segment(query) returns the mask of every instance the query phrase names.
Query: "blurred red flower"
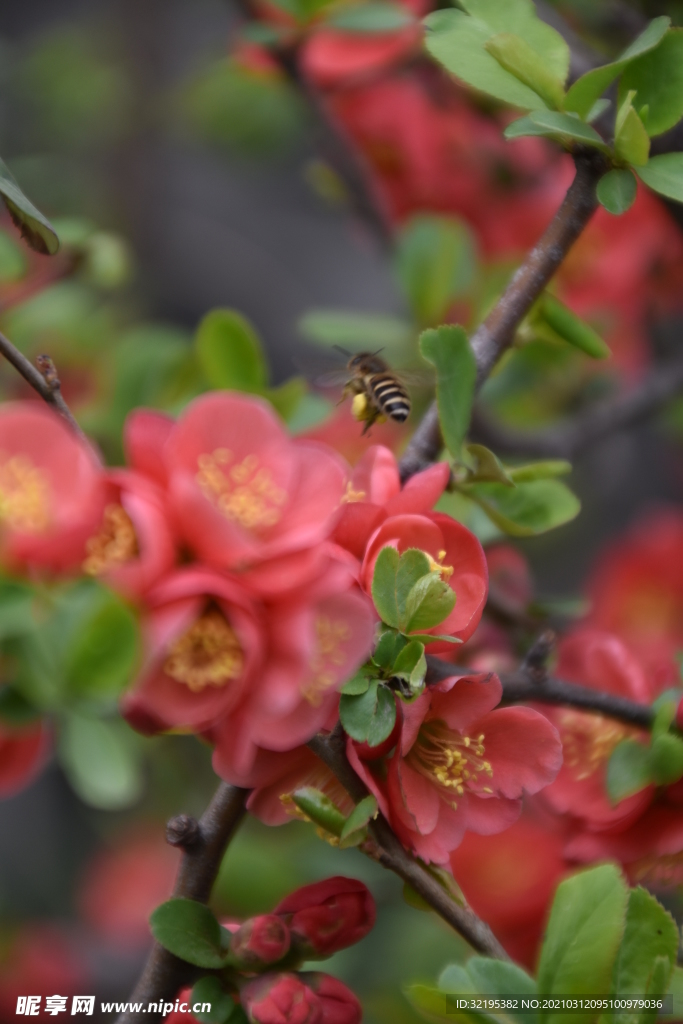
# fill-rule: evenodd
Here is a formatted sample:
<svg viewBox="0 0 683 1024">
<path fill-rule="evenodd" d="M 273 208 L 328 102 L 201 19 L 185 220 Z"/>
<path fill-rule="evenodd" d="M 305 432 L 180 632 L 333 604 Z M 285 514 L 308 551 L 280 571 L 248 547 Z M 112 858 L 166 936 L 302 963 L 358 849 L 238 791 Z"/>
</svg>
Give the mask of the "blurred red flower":
<svg viewBox="0 0 683 1024">
<path fill-rule="evenodd" d="M 0 723 L 0 798 L 12 796 L 31 783 L 44 766 L 51 747 L 51 734 L 49 728 L 44 720 L 21 726 L 13 726 L 4 722 Z"/>
</svg>

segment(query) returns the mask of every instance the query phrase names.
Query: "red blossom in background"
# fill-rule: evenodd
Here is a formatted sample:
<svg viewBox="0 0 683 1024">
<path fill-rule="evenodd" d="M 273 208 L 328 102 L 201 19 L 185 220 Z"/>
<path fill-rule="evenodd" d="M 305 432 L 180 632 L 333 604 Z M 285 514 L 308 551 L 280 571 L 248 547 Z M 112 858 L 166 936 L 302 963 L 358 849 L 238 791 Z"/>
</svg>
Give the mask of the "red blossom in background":
<svg viewBox="0 0 683 1024">
<path fill-rule="evenodd" d="M 5 723 L 0 723 L 0 797 L 5 798 L 13 795 L 29 785 L 42 769 L 47 759 L 51 746 L 51 732 L 45 720 L 21 726 L 11 726 Z"/>
</svg>

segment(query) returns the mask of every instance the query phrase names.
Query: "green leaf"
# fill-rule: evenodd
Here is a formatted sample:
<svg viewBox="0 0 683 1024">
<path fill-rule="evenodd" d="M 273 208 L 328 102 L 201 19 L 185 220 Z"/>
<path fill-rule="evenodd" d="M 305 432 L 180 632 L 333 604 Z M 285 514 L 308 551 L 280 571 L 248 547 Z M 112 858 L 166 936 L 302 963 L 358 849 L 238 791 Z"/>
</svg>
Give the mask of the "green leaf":
<svg viewBox="0 0 683 1024">
<path fill-rule="evenodd" d="M 370 678 L 362 669 L 342 687 L 341 692 L 347 694 L 354 696 L 359 695 L 366 692 L 370 684 Z"/>
<path fill-rule="evenodd" d="M 195 983 L 191 995 L 191 1005 L 204 1004 L 210 1004 L 210 1011 L 193 1011 L 193 1016 L 203 1024 L 225 1024 L 235 1008 L 235 1002 L 225 991 L 218 978 L 214 976 L 205 976 Z"/>
<path fill-rule="evenodd" d="M 683 968 L 678 966 L 674 966 L 669 982 L 667 992 L 672 994 L 673 1000 L 673 1020 L 680 1020 L 683 1013 Z"/>
<path fill-rule="evenodd" d="M 611 755 L 607 766 L 606 779 L 606 787 L 608 796 L 613 805 L 651 785 L 652 780 L 649 761 L 649 750 L 643 744 L 631 739 L 625 739 L 617 745 Z"/>
<path fill-rule="evenodd" d="M 131 806 L 141 797 L 144 783 L 136 737 L 124 722 L 91 719 L 70 713 L 63 723 L 59 739 L 59 751 L 60 761 L 70 784 L 85 804 L 104 810 L 118 810 Z"/>
<path fill-rule="evenodd" d="M 660 694 L 652 706 L 656 713 L 651 729 L 651 736 L 654 738 L 667 733 L 675 719 L 677 707 L 680 700 L 678 694 L 675 690 L 667 696 L 665 693 Z"/>
<path fill-rule="evenodd" d="M 411 326 L 402 319 L 382 314 L 351 312 L 326 309 L 308 311 L 298 323 L 298 330 L 306 340 L 329 347 L 336 345 L 353 349 L 359 348 L 374 350 L 378 348 L 403 346 L 411 339 Z"/>
<path fill-rule="evenodd" d="M 650 142 L 648 134 L 640 118 L 633 107 L 632 102 L 636 94 L 634 89 L 624 96 L 617 113 L 615 133 L 615 149 L 618 155 L 630 164 L 639 166 L 647 163 L 650 147 Z"/>
<path fill-rule="evenodd" d="M 520 36 L 537 52 L 543 57 L 545 63 L 561 82 L 565 82 L 569 70 L 570 52 L 568 45 L 560 34 L 537 16 L 535 6 L 532 0 L 460 0 L 460 6 L 474 18 L 488 25 L 493 33 L 508 32 Z"/>
<path fill-rule="evenodd" d="M 370 747 L 378 746 L 391 735 L 395 725 L 397 712 L 395 699 L 392 691 L 387 687 L 380 684 L 377 691 L 377 704 L 367 731 L 367 742 Z"/>
<path fill-rule="evenodd" d="M 386 546 L 380 551 L 375 564 L 372 583 L 372 596 L 375 607 L 383 622 L 398 629 L 400 619 L 397 595 L 397 579 L 400 557 L 398 551 L 390 546 Z"/>
<path fill-rule="evenodd" d="M 608 148 L 600 135 L 589 125 L 570 114 L 547 110 L 532 111 L 532 113 L 511 123 L 505 130 L 504 135 L 506 139 L 511 140 L 526 136 L 541 136 L 555 139 L 567 147 L 575 142 L 585 145 L 592 145 L 604 151 Z"/>
<path fill-rule="evenodd" d="M 377 799 L 370 794 L 358 803 L 347 819 L 340 835 L 340 847 L 345 848 L 356 845 L 364 839 L 367 833 L 366 827 L 369 821 L 377 816 L 378 810 Z"/>
<path fill-rule="evenodd" d="M 509 466 L 505 467 L 509 478 L 516 484 L 537 480 L 554 478 L 572 472 L 572 464 L 566 460 L 542 460 L 540 461 L 519 466 Z"/>
<path fill-rule="evenodd" d="M 536 316 L 549 325 L 558 336 L 591 357 L 597 359 L 608 358 L 611 354 L 611 350 L 599 335 L 570 309 L 554 296 L 546 291 L 539 302 Z"/>
<path fill-rule="evenodd" d="M 53 255 L 59 250 L 59 240 L 53 227 L 40 211 L 25 196 L 5 163 L 0 159 L 0 194 L 14 224 L 20 231 L 22 236 L 31 248 L 43 254 Z"/>
<path fill-rule="evenodd" d="M 429 634 L 411 633 L 409 639 L 418 641 L 423 644 L 432 643 L 436 641 L 440 641 L 458 644 L 464 642 L 459 638 L 442 634 Z"/>
<path fill-rule="evenodd" d="M 641 996 L 660 994 L 666 992 L 672 967 L 677 958 L 679 942 L 678 928 L 672 917 L 651 894 L 640 886 L 630 891 L 624 934 L 614 966 L 611 991 L 615 994 Z M 615 1010 L 613 1020 L 615 1024 L 638 1024 L 640 1014 L 623 1010 Z M 664 964 L 657 968 L 657 960 L 666 961 L 667 968 L 662 979 L 653 977 L 653 972 L 662 971 Z M 657 985 L 658 992 L 652 992 L 650 987 L 653 982 Z"/>
<path fill-rule="evenodd" d="M 347 734 L 359 742 L 366 742 L 371 746 L 377 746 L 390 735 L 394 727 L 396 716 L 396 707 L 393 693 L 374 679 L 365 694 L 357 696 L 342 695 L 340 699 L 340 719 Z"/>
<path fill-rule="evenodd" d="M 30 633 L 36 624 L 34 611 L 35 593 L 28 585 L 17 581 L 0 579 L 0 641 L 9 637 Z"/>
<path fill-rule="evenodd" d="M 116 696 L 129 684 L 140 656 L 141 647 L 137 619 L 127 605 L 113 593 L 102 589 L 86 610 L 86 616 L 81 619 L 66 658 L 65 673 L 68 690 L 74 695 L 80 697 Z"/>
<path fill-rule="evenodd" d="M 609 991 L 613 965 L 624 930 L 625 914 L 629 890 L 616 866 L 606 864 L 576 874 L 560 883 L 554 899 L 540 957 L 538 972 L 538 990 L 541 995 L 564 994 L 568 995 L 604 993 Z M 586 1020 L 580 1013 L 547 1014 L 545 1020 L 577 1024 Z"/>
<path fill-rule="evenodd" d="M 296 806 L 314 823 L 333 835 L 340 836 L 346 819 L 342 813 L 326 795 L 314 787 L 302 787 L 292 792 L 292 799 Z"/>
<path fill-rule="evenodd" d="M 399 622 L 399 627 L 402 632 L 407 632 L 406 625 L 408 616 L 406 605 L 412 589 L 419 580 L 430 575 L 432 568 L 425 552 L 415 548 L 409 548 L 400 557 L 396 580 L 396 594 Z"/>
<path fill-rule="evenodd" d="M 586 122 L 590 124 L 594 123 L 598 119 L 608 110 L 611 105 L 611 100 L 604 98 L 596 100 L 585 117 Z"/>
<path fill-rule="evenodd" d="M 631 62 L 622 75 L 619 85 L 620 100 L 632 90 L 636 92 L 636 102 L 639 109 L 647 105 L 646 128 L 649 136 L 656 136 L 673 127 L 683 116 L 683 30 L 674 27 L 668 31 L 656 49 Z"/>
<path fill-rule="evenodd" d="M 660 194 L 683 203 L 683 153 L 677 152 L 660 155 L 650 158 L 644 166 L 638 167 L 637 172 L 642 181 L 650 188 Z"/>
<path fill-rule="evenodd" d="M 326 19 L 326 23 L 343 32 L 363 34 L 389 33 L 398 31 L 415 22 L 406 9 L 398 5 L 386 2 L 371 2 L 355 6 L 337 9 L 331 16 Z"/>
<path fill-rule="evenodd" d="M 157 941 L 166 949 L 181 959 L 196 966 L 207 969 L 216 969 L 222 967 L 226 961 L 227 951 L 223 950 L 221 943 L 221 931 L 219 923 L 213 913 L 205 904 L 190 899 L 174 898 L 156 908 L 150 918 L 151 931 Z"/>
<path fill-rule="evenodd" d="M 653 738 L 649 754 L 649 765 L 652 778 L 657 785 L 670 785 L 679 780 L 683 775 L 683 740 L 669 733 L 665 733 Z"/>
<path fill-rule="evenodd" d="M 570 521 L 578 515 L 581 506 L 577 497 L 559 480 L 548 479 L 520 483 L 513 489 L 494 483 L 476 484 L 462 488 L 462 492 L 475 501 L 501 530 L 513 536 L 529 536 L 546 532 Z"/>
<path fill-rule="evenodd" d="M 597 197 L 602 206 L 610 213 L 614 215 L 621 215 L 631 207 L 635 199 L 637 191 L 637 182 L 631 170 L 627 169 L 613 169 L 603 176 L 600 180 L 597 187 Z"/>
<path fill-rule="evenodd" d="M 459 1019 L 464 1024 L 479 1024 L 495 1022 L 502 1024 L 537 1024 L 538 1011 L 530 1010 L 511 1013 L 505 1011 L 463 1010 L 458 1008 L 453 997 L 468 995 L 484 996 L 513 995 L 536 997 L 537 993 L 535 982 L 522 968 L 513 964 L 474 955 L 466 964 L 449 964 L 439 976 L 437 989 L 419 985 L 410 986 L 407 992 L 408 998 L 427 1019 L 445 1022 Z"/>
<path fill-rule="evenodd" d="M 468 482 L 497 482 L 506 486 L 514 486 L 513 480 L 508 473 L 506 469 L 494 453 L 482 444 L 469 443 L 465 446 L 466 452 L 474 458 L 476 468 L 472 469 L 468 478 Z"/>
<path fill-rule="evenodd" d="M 0 231 L 0 284 L 8 284 L 16 282 L 25 276 L 28 268 L 25 252 L 6 231 Z"/>
<path fill-rule="evenodd" d="M 211 388 L 232 389 L 254 393 L 263 391 L 267 385 L 267 368 L 260 341 L 251 324 L 237 312 L 227 309 L 216 309 L 205 315 L 198 326 L 195 338 L 195 344 L 200 365 Z"/>
<path fill-rule="evenodd" d="M 565 109 L 576 112 L 582 117 L 587 117 L 593 105 L 624 68 L 639 56 L 658 47 L 670 24 L 669 17 L 658 17 L 652 21 L 642 33 L 629 46 L 616 61 L 591 70 L 579 78 L 568 90 L 565 100 Z"/>
<path fill-rule="evenodd" d="M 408 641 L 402 634 L 391 631 L 386 631 L 381 634 L 374 653 L 372 659 L 375 664 L 386 671 L 392 667 L 398 655 Z"/>
<path fill-rule="evenodd" d="M 468 290 L 474 282 L 477 269 L 476 244 L 470 229 L 464 222 L 452 217 L 423 214 L 413 217 L 399 235 L 396 257 L 396 268 L 399 280 L 416 320 L 424 326 L 434 325 L 444 318 L 454 300 Z"/>
<path fill-rule="evenodd" d="M 427 665 L 424 650 L 424 644 L 416 640 L 411 640 L 400 652 L 391 670 L 391 675 L 407 682 L 415 692 L 422 686 L 426 675 Z"/>
<path fill-rule="evenodd" d="M 506 70 L 541 97 L 547 107 L 551 109 L 561 108 L 564 100 L 564 90 L 562 82 L 545 66 L 541 56 L 521 37 L 510 33 L 500 33 L 487 40 L 484 47 L 498 62 Z"/>
<path fill-rule="evenodd" d="M 434 365 L 437 373 L 436 394 L 440 425 L 446 447 L 455 458 L 459 458 L 461 447 L 469 426 L 476 379 L 476 362 L 465 331 L 461 326 L 450 325 L 424 331 L 420 337 L 420 350 L 425 359 Z"/>
<path fill-rule="evenodd" d="M 435 571 L 419 579 L 412 588 L 407 598 L 405 608 L 405 621 L 404 632 L 421 631 L 435 627 L 445 620 L 456 605 L 456 594 L 442 578 L 439 572 Z"/>
</svg>

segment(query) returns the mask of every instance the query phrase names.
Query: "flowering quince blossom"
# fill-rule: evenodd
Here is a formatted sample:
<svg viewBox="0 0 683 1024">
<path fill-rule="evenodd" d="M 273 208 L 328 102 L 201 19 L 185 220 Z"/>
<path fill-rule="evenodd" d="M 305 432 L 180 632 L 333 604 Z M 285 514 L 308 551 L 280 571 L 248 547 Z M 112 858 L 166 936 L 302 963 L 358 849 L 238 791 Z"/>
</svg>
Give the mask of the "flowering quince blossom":
<svg viewBox="0 0 683 1024">
<path fill-rule="evenodd" d="M 447 863 L 450 852 L 458 846 L 467 830 L 487 835 L 503 831 L 520 816 L 522 792 L 533 794 L 553 781 L 561 765 L 562 749 L 556 729 L 541 715 L 527 707 L 495 708 L 502 696 L 502 685 L 494 674 L 449 678 L 428 689 L 411 704 L 403 704 L 401 733 L 394 752 L 388 759 L 386 781 L 372 770 L 374 762 L 360 760 L 350 739 L 346 750 L 354 768 L 375 795 L 382 811 L 403 843 L 426 862 Z"/>
<path fill-rule="evenodd" d="M 0 797 L 4 798 L 15 794 L 31 783 L 45 764 L 51 746 L 50 731 L 44 721 L 18 727 L 0 724 Z"/>
<path fill-rule="evenodd" d="M 34 402 L 4 403 L 0 409 L 0 561 L 10 569 L 46 570 L 54 572 L 69 572 L 80 568 L 84 558 L 86 541 L 96 531 L 102 515 L 103 497 L 100 478 L 101 468 L 93 452 L 64 422 L 55 412 Z"/>
<path fill-rule="evenodd" d="M 325 958 L 361 940 L 373 928 L 376 918 L 376 905 L 371 893 L 363 883 L 355 879 L 338 876 L 300 888 L 280 902 L 274 911 L 287 922 L 297 949 L 307 958 Z"/>
<path fill-rule="evenodd" d="M 556 812 L 573 814 L 590 829 L 597 830 L 625 826 L 643 813 L 652 800 L 654 789 L 650 786 L 614 805 L 608 799 L 606 788 L 606 768 L 613 750 L 623 739 L 643 736 L 642 732 L 610 718 L 570 708 L 552 708 L 545 706 L 539 709 L 559 729 L 564 751 L 564 762 L 556 781 L 544 791 L 543 797 Z M 648 705 L 656 695 L 641 666 L 617 637 L 584 627 L 559 643 L 557 673 L 560 678 L 594 689 L 629 698 Z"/>
<path fill-rule="evenodd" d="M 488 577 L 486 559 L 480 543 L 474 535 L 457 521 L 442 513 L 430 513 L 423 515 L 401 514 L 388 517 L 370 537 L 361 568 L 361 584 L 367 592 L 371 593 L 375 564 L 380 551 L 387 546 L 394 547 L 401 553 L 410 548 L 416 548 L 425 552 L 446 583 L 456 594 L 456 605 L 446 619 L 437 626 L 423 631 L 427 633 L 449 634 L 465 641 L 472 635 L 480 619 L 486 601 Z M 429 645 L 432 652 L 450 649 L 450 643 L 437 641 Z"/>
<path fill-rule="evenodd" d="M 297 974 L 281 972 L 263 975 L 246 984 L 240 994 L 241 1004 L 252 1024 L 321 1024 L 323 1019 L 321 1002 L 313 990 L 306 985 Z"/>
</svg>

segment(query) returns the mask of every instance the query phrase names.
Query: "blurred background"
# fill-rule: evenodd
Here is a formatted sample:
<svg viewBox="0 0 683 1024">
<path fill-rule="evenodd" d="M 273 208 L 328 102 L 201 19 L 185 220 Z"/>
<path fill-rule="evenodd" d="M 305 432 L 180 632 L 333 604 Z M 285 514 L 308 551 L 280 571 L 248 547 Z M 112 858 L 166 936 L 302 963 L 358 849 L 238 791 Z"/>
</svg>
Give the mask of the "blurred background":
<svg viewBox="0 0 683 1024">
<path fill-rule="evenodd" d="M 22 248 L 8 219 L 0 224 L 0 328 L 30 356 L 46 350 L 56 361 L 68 401 L 113 463 L 121 460 L 120 431 L 127 412 L 140 403 L 175 411 L 208 384 L 192 340 L 200 320 L 213 307 L 232 307 L 252 321 L 268 357 L 271 390 L 291 382 L 273 398 L 294 430 L 324 431 L 337 397 L 310 390 L 301 369 L 330 363 L 330 344 L 381 340 L 400 365 L 414 365 L 417 330 L 447 316 L 475 323 L 520 255 L 547 224 L 568 182 L 565 158 L 544 142 L 502 144 L 500 113 L 410 63 L 329 93 L 334 116 L 361 149 L 388 218 L 405 232 L 404 255 L 422 232 L 445 230 L 456 264 L 443 300 L 426 311 L 405 286 L 400 262 L 345 199 L 343 186 L 320 148 L 320 126 L 304 96 L 265 63 L 238 10 L 225 0 L 26 0 L 0 6 L 0 153 L 25 191 L 55 224 L 64 244 L 53 261 Z M 201 813 L 215 785 L 208 748 L 189 736 L 143 740 L 130 733 L 118 796 L 99 801 L 87 764 L 74 783 L 53 760 L 33 786 L 0 804 L 0 1017 L 14 1020 L 15 993 L 97 992 L 101 998 L 125 998 L 139 972 L 148 942 L 146 916 L 171 888 L 177 854 L 163 842 L 163 821 L 174 812 Z M 565 272 L 562 294 L 607 334 L 615 355 L 608 368 L 586 369 L 578 354 L 537 337 L 488 385 L 488 403 L 509 424 L 540 428 L 637 379 L 679 344 L 683 301 L 683 236 L 668 211 L 650 196 L 640 197 L 627 227 L 603 216 Z M 301 822 L 273 831 L 250 820 L 228 851 L 214 903 L 228 917 L 264 911 L 293 887 L 335 873 L 352 874 L 368 882 L 380 905 L 377 928 L 363 943 L 337 956 L 329 966 L 361 995 L 369 1024 L 417 1020 L 399 992 L 405 978 L 433 977 L 464 948 L 440 919 L 405 905 L 399 881 L 355 853 L 334 851 Z M 538 598 L 580 599 L 590 568 L 603 545 L 652 509 L 683 501 L 682 408 L 678 403 L 654 422 L 611 435 L 580 456 L 571 482 L 584 508 L 575 522 L 517 545 L 530 560 Z M 609 56 L 638 30 L 639 18 L 665 12 L 683 24 L 683 4 L 575 3 L 559 5 L 577 30 Z M 29 397 L 11 370 L 1 366 L 2 396 Z M 328 86 L 334 74 L 312 50 L 309 70 Z M 420 153 L 434 157 L 427 171 L 419 169 Z M 434 101 L 429 121 L 424 96 Z M 497 539 L 489 524 L 482 539 Z"/>
</svg>

